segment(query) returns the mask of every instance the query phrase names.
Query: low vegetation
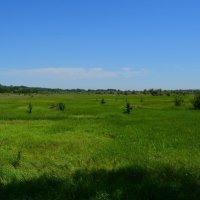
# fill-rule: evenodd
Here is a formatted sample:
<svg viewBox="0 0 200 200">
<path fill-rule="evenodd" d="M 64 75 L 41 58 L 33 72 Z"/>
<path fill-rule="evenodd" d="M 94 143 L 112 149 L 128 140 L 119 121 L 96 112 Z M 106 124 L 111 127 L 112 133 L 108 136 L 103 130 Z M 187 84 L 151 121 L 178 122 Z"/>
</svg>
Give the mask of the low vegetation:
<svg viewBox="0 0 200 200">
<path fill-rule="evenodd" d="M 106 103 L 104 98 L 101 99 L 101 104 L 105 104 Z"/>
<path fill-rule="evenodd" d="M 133 108 L 133 106 L 128 102 L 127 102 L 124 108 L 124 113 L 130 114 L 130 113 Z"/>
<path fill-rule="evenodd" d="M 195 96 L 192 102 L 193 106 L 194 109 L 198 109 L 199 111 L 200 107 L 200 94 L 199 94 L 195 95 Z"/>
<path fill-rule="evenodd" d="M 175 106 L 180 106 L 184 103 L 184 99 L 182 95 L 176 95 L 174 99 L 174 102 Z"/>
<path fill-rule="evenodd" d="M 62 111 L 66 110 L 65 109 L 65 104 L 61 102 L 60 103 L 52 104 L 51 104 L 50 108 L 52 108 Z"/>
<path fill-rule="evenodd" d="M 179 199 L 183 200 L 189 199 L 198 200 L 200 196 L 200 173 L 199 169 L 200 161 L 200 131 L 200 111 L 191 108 L 191 100 L 194 96 L 189 94 L 184 96 L 184 103 L 178 109 L 174 109 L 174 94 L 169 96 L 165 95 L 156 96 L 140 94 L 128 95 L 98 94 L 72 94 L 32 94 L 34 95 L 0 94 L 0 199 L 13 200 L 21 200 L 25 199 L 34 200 L 81 200 L 85 199 L 92 200 L 124 200 L 134 199 L 138 200 L 155 199 Z M 26 111 L 28 101 L 34 106 L 30 116 Z M 106 107 L 99 104 L 102 98 L 106 99 Z M 192 105 L 198 105 L 199 97 L 195 97 Z M 129 110 L 129 114 L 123 114 L 122 109 Z M 132 105 L 134 105 L 134 110 L 131 110 Z M 53 109 L 49 109 L 51 104 Z"/>
<path fill-rule="evenodd" d="M 32 113 L 32 108 L 33 108 L 31 103 L 29 103 L 28 106 L 27 112 L 30 113 Z"/>
</svg>

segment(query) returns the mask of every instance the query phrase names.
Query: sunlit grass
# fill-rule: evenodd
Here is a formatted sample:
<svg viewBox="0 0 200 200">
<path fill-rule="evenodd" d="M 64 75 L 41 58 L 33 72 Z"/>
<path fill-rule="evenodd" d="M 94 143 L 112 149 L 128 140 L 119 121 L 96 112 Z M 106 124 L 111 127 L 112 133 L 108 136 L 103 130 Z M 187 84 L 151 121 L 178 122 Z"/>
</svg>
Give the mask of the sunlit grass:
<svg viewBox="0 0 200 200">
<path fill-rule="evenodd" d="M 32 96 L 16 95 L 0 95 L 0 164 L 0 197 L 7 195 L 7 199 L 115 199 L 127 199 L 135 197 L 137 199 L 158 199 L 162 195 L 163 199 L 175 198 L 184 199 L 190 195 L 194 199 L 198 197 L 199 192 L 200 138 L 200 111 L 190 110 L 190 96 L 186 96 L 184 103 L 180 108 L 176 108 L 173 103 L 173 97 L 161 96 L 162 97 L 143 96 L 141 102 L 141 96 L 99 95 L 59 95 L 36 95 Z M 133 109 L 129 115 L 122 113 L 127 100 L 133 105 Z M 62 111 L 50 109 L 50 105 L 63 102 L 66 110 Z M 28 197 L 31 193 L 31 189 L 38 190 L 36 184 L 40 185 L 41 189 L 38 193 Z M 27 113 L 27 105 L 31 100 L 32 106 L 32 113 Z M 195 187 L 195 192 L 190 193 L 183 188 L 187 187 Z M 143 191 L 148 191 L 152 184 L 156 184 L 152 194 Z M 100 99 L 104 98 L 106 103 L 102 105 Z M 187 178 L 182 177 L 184 173 L 189 174 Z M 162 193 L 165 188 L 168 191 L 166 195 Z M 50 188 L 50 195 L 44 192 Z M 125 181 L 129 175 L 132 179 Z M 142 179 L 133 179 L 138 176 Z M 93 176 L 97 176 L 98 181 Z M 51 184 L 55 185 L 55 190 Z M 131 193 L 131 189 L 136 192 Z"/>
</svg>

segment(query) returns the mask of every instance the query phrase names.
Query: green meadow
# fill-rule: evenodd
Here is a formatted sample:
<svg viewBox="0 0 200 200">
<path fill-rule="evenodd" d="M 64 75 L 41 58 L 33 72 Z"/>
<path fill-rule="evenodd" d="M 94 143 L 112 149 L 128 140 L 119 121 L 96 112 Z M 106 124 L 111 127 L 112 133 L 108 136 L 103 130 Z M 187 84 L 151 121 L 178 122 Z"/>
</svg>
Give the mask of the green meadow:
<svg viewBox="0 0 200 200">
<path fill-rule="evenodd" d="M 120 200 L 124 200 L 189 199 L 200 199 L 200 111 L 191 109 L 192 94 L 184 96 L 184 103 L 176 108 L 174 104 L 174 96 L 126 95 L 65 94 L 42 94 L 27 95 L 1 94 L 0 99 L 0 199 L 4 200 L 65 200 Z M 61 111 L 50 106 L 60 102 L 65 103 L 65 110 Z M 129 115 L 123 112 L 124 107 L 128 101 L 133 107 Z M 30 101 L 32 106 L 32 113 L 27 112 Z M 106 100 L 104 104 L 100 103 L 102 99 Z"/>
</svg>

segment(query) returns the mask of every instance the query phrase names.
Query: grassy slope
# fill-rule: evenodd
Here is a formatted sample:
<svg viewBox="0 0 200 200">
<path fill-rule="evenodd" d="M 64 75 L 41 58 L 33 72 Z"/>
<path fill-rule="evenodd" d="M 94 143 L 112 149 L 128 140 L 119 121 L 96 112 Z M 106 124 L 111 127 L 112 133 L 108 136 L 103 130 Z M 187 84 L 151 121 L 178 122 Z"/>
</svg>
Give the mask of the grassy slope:
<svg viewBox="0 0 200 200">
<path fill-rule="evenodd" d="M 72 95 L 37 95 L 33 96 L 13 95 L 0 95 L 0 102 L 0 187 L 0 199 L 200 199 L 199 169 L 200 163 L 200 112 L 188 109 L 191 97 L 186 97 L 186 103 L 180 108 L 173 108 L 173 97 L 129 96 L 104 96 L 106 104 L 100 105 L 101 95 Z M 63 101 L 66 105 L 66 110 L 62 112 L 49 108 L 50 104 Z M 130 115 L 123 114 L 122 110 L 127 100 L 134 104 L 134 109 Z M 29 114 L 25 111 L 30 100 L 33 106 L 33 113 Z"/>
</svg>

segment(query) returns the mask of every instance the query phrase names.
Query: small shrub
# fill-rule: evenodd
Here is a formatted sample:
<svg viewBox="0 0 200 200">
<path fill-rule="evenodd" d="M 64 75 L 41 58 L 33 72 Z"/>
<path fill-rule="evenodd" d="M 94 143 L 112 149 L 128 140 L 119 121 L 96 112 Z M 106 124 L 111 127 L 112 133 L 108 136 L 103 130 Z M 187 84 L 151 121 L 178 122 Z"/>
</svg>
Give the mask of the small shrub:
<svg viewBox="0 0 200 200">
<path fill-rule="evenodd" d="M 33 108 L 31 103 L 29 103 L 28 106 L 28 110 L 27 111 L 28 113 L 32 113 L 32 108 Z"/>
<path fill-rule="evenodd" d="M 54 108 L 58 110 L 63 111 L 65 110 L 65 104 L 61 102 L 60 103 L 54 104 L 51 105 L 50 108 Z"/>
<path fill-rule="evenodd" d="M 179 95 L 176 95 L 174 99 L 174 105 L 176 106 L 180 106 L 184 103 L 184 99 L 183 96 Z"/>
<path fill-rule="evenodd" d="M 133 108 L 133 106 L 128 102 L 127 102 L 124 108 L 124 113 L 130 114 L 130 113 Z"/>
<path fill-rule="evenodd" d="M 192 102 L 193 106 L 194 109 L 198 109 L 199 111 L 200 107 L 200 94 L 199 94 L 195 95 L 195 96 Z"/>
<path fill-rule="evenodd" d="M 105 104 L 106 103 L 104 98 L 101 99 L 101 104 Z"/>
<path fill-rule="evenodd" d="M 58 110 L 63 111 L 65 110 L 65 104 L 63 103 L 58 103 L 57 108 L 58 106 Z"/>
</svg>

